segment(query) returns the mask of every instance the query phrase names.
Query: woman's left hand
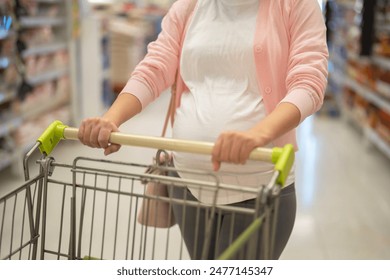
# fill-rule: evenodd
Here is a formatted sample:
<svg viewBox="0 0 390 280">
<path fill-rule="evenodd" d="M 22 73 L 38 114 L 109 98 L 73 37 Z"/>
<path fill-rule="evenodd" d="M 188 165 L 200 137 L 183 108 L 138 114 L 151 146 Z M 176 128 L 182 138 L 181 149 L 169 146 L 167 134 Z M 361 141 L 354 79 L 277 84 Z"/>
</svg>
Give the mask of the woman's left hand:
<svg viewBox="0 0 390 280">
<path fill-rule="evenodd" d="M 293 104 L 286 102 L 282 102 L 265 118 L 252 128 L 246 131 L 229 131 L 221 133 L 214 146 L 212 153 L 212 160 L 214 171 L 218 171 L 220 168 L 221 162 L 227 162 L 239 164 L 245 164 L 251 152 L 258 147 L 263 147 L 284 134 L 298 126 L 301 119 L 301 114 L 299 109 Z"/>
<path fill-rule="evenodd" d="M 238 164 L 245 164 L 250 154 L 255 148 L 263 146 L 268 143 L 257 133 L 252 130 L 248 131 L 228 131 L 221 133 L 216 142 L 215 143 L 212 153 L 212 160 L 214 171 L 218 171 L 220 168 L 221 162 L 226 162 Z"/>
</svg>

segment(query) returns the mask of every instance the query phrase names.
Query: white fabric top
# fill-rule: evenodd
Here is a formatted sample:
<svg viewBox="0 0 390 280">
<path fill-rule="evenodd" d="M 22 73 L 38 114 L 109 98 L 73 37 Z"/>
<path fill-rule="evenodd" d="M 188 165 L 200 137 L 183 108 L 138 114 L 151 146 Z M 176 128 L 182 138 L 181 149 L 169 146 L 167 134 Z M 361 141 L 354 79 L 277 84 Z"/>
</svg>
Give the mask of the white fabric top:
<svg viewBox="0 0 390 280">
<path fill-rule="evenodd" d="M 190 91 L 181 96 L 181 106 L 177 109 L 173 130 L 173 138 L 214 142 L 222 131 L 231 130 L 246 130 L 252 127 L 265 117 L 265 110 L 257 84 L 253 50 L 256 22 L 259 6 L 259 0 L 199 0 L 183 46 L 181 65 L 181 74 Z M 220 182 L 234 185 L 254 187 L 269 183 L 274 165 L 262 162 L 248 161 L 246 165 L 239 165 L 223 163 L 218 175 Z M 212 170 L 211 157 L 202 155 L 174 152 L 174 166 L 179 169 L 191 169 Z M 254 198 L 253 194 L 229 191 L 224 191 L 218 193 L 217 204 L 224 204 L 232 203 Z M 196 198 L 205 203 L 212 203 L 214 192 L 201 191 L 189 188 Z M 196 175 L 179 172 L 181 178 L 196 179 Z"/>
</svg>

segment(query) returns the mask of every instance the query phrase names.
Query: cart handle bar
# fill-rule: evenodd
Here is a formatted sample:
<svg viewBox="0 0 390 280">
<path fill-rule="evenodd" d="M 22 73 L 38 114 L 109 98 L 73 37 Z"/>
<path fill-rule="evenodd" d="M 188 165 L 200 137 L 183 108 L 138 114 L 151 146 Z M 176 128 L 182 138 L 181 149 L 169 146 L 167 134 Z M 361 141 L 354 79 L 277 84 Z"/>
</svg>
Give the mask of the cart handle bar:
<svg viewBox="0 0 390 280">
<path fill-rule="evenodd" d="M 117 132 L 112 132 L 109 141 L 111 143 L 130 146 L 134 146 L 184 152 L 210 155 L 213 149 L 214 143 L 196 141 L 182 140 L 168 138 L 144 136 L 125 134 Z M 283 186 L 285 182 L 293 164 L 295 155 L 293 145 L 287 144 L 282 148 L 276 147 L 271 149 L 267 148 L 257 148 L 252 151 L 248 159 L 263 161 L 272 163 L 275 165 L 274 169 L 279 172 L 277 183 Z M 60 121 L 54 121 L 43 133 L 37 140 L 40 144 L 39 148 L 42 154 L 49 155 L 61 139 L 78 140 L 78 129 L 69 127 L 65 125 Z"/>
</svg>

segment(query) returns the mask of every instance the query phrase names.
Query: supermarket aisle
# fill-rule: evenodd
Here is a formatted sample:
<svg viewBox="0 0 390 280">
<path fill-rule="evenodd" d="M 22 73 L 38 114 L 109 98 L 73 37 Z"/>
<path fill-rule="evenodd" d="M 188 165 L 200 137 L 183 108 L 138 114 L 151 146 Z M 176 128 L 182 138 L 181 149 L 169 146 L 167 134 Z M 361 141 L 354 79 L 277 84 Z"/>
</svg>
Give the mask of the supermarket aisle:
<svg viewBox="0 0 390 280">
<path fill-rule="evenodd" d="M 282 259 L 390 259 L 390 253 L 388 249 L 390 245 L 390 190 L 389 186 L 390 176 L 389 169 L 390 161 L 374 149 L 367 146 L 355 129 L 338 119 L 330 119 L 323 117 L 313 117 L 305 121 L 299 132 L 301 150 L 297 153 L 297 175 L 298 213 L 295 227 L 289 244 L 282 256 Z M 168 100 L 168 94 L 148 107 L 144 113 L 132 120 L 122 127 L 123 132 L 152 135 L 158 135 L 165 115 L 165 110 Z M 53 154 L 57 161 L 69 163 L 75 157 L 80 155 L 94 157 L 102 157 L 102 151 L 86 148 L 75 142 L 63 142 Z M 154 151 L 146 149 L 123 147 L 121 152 L 109 157 L 112 159 L 145 163 L 149 163 Z M 23 181 L 10 175 L 4 171 L 0 175 L 0 195 L 20 185 Z"/>
<path fill-rule="evenodd" d="M 389 172 L 390 161 L 374 148 L 369 146 L 354 128 L 342 121 L 319 117 L 315 117 L 305 121 L 299 132 L 301 150 L 297 156 L 297 171 L 298 213 L 296 223 L 291 240 L 283 255 L 283 259 L 390 259 L 390 253 L 388 249 L 390 245 L 390 190 L 389 186 L 390 176 Z"/>
</svg>

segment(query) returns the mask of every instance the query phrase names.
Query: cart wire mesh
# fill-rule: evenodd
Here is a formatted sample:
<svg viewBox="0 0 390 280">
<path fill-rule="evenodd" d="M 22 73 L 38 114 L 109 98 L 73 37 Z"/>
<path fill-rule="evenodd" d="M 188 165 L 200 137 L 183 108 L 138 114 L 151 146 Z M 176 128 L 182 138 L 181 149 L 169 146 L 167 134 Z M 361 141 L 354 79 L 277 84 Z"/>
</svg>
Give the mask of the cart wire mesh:
<svg viewBox="0 0 390 280">
<path fill-rule="evenodd" d="M 37 161 L 40 165 L 40 174 L 0 200 L 0 259 L 130 259 L 134 260 L 157 259 L 189 259 L 190 255 L 205 258 L 231 257 L 238 258 L 255 258 L 257 245 L 261 243 L 269 243 L 269 236 L 259 233 L 267 227 L 263 220 L 271 221 L 268 200 L 265 205 L 261 198 L 262 188 L 257 189 L 240 187 L 238 191 L 257 193 L 259 202 L 252 210 L 226 205 L 211 205 L 189 200 L 184 196 L 180 198 L 166 197 L 156 197 L 145 194 L 145 184 L 152 181 L 162 183 L 171 188 L 197 188 L 201 190 L 213 190 L 216 196 L 219 189 L 237 189 L 237 186 L 219 184 L 218 180 L 213 174 L 200 171 L 181 171 L 195 173 L 209 180 L 189 180 L 143 173 L 148 166 L 138 164 L 78 157 L 71 165 L 58 163 L 53 158 L 45 157 Z M 174 217 L 178 222 L 194 224 L 194 239 L 193 252 L 189 252 L 177 225 L 166 229 L 141 225 L 136 219 L 143 200 L 149 199 L 179 205 L 184 209 L 181 217 Z M 210 247 L 210 239 L 218 239 L 219 234 L 218 229 L 212 233 L 211 229 L 213 222 L 219 223 L 223 213 L 229 213 L 231 220 L 229 239 L 230 248 Z M 254 221 L 251 227 L 239 238 L 234 235 L 234 225 L 243 215 Z M 207 219 L 201 221 L 197 215 L 195 221 L 186 219 L 186 209 L 195 208 L 198 214 L 204 210 Z M 201 242 L 199 236 L 206 236 Z M 222 253 L 227 249 L 235 251 Z"/>
<path fill-rule="evenodd" d="M 62 139 L 78 140 L 78 130 L 64 125 L 59 121 L 55 121 L 48 127 L 25 157 L 24 162 L 25 184 L 0 199 L 0 259 L 131 259 L 135 260 L 154 259 L 230 259 L 234 258 L 247 259 L 267 259 L 272 257 L 280 190 L 284 184 L 294 160 L 294 149 L 292 145 L 274 149 L 256 148 L 250 155 L 250 159 L 267 161 L 275 164 L 272 177 L 268 185 L 254 188 L 220 183 L 217 176 L 213 173 L 196 170 L 176 170 L 175 168 L 157 165 L 151 167 L 171 175 L 167 176 L 145 173 L 151 166 L 146 165 L 80 157 L 74 159 L 73 164 L 57 163 L 49 154 Z M 110 137 L 110 143 L 193 153 L 211 154 L 213 143 L 132 135 L 113 132 Z M 167 228 L 161 228 L 140 223 L 137 217 L 144 204 L 152 201 L 158 204 L 168 203 L 175 213 L 173 217 L 178 224 Z M 217 203 L 218 193 L 223 191 L 232 191 L 249 194 L 253 199 L 253 203 L 248 208 L 238 204 L 221 205 Z M 35 177 L 30 178 L 29 162 L 33 153 L 39 149 L 43 156 L 38 160 L 39 172 Z M 149 183 L 166 186 L 169 192 L 168 196 L 151 195 L 146 190 Z M 212 203 L 201 203 L 202 199 L 192 199 L 188 189 L 195 190 L 200 194 L 205 193 L 212 194 Z M 174 172 L 191 173 L 195 179 L 185 179 L 172 175 Z M 157 218 L 159 209 L 152 213 L 146 213 L 147 217 Z"/>
</svg>

